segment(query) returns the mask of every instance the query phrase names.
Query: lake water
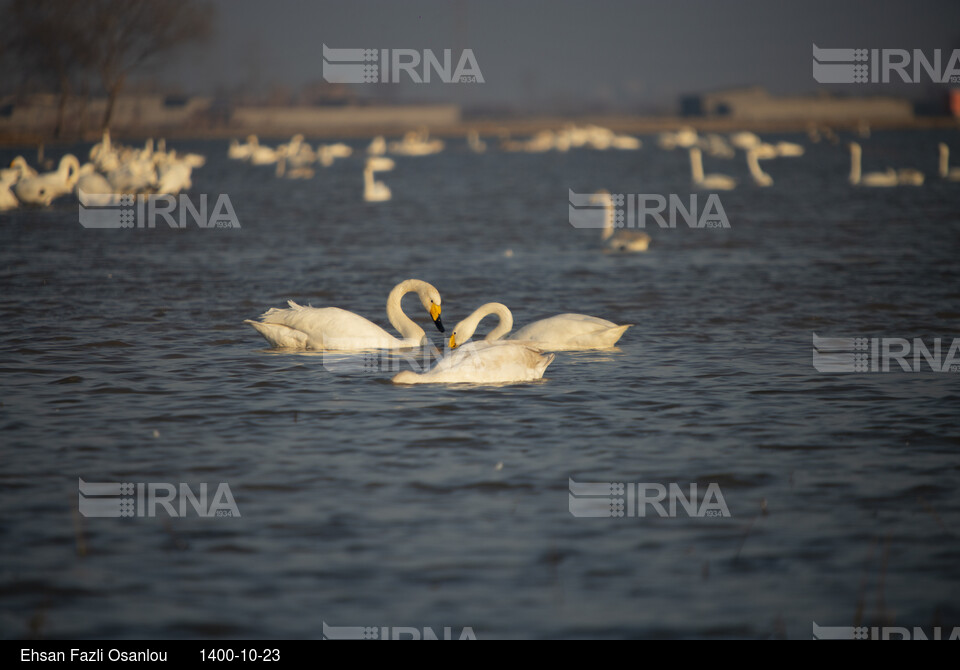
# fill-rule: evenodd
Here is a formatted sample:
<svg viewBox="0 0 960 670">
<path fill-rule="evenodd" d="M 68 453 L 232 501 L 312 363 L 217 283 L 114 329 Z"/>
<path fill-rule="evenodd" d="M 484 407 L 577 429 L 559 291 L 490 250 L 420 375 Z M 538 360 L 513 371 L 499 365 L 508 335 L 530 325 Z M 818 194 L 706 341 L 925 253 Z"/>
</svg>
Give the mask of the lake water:
<svg viewBox="0 0 960 670">
<path fill-rule="evenodd" d="M 652 229 L 649 253 L 613 256 L 599 252 L 598 233 L 568 224 L 568 191 L 689 195 L 687 155 L 659 150 L 649 136 L 641 152 L 469 153 L 459 141 L 437 156 L 398 159 L 395 171 L 378 175 L 394 192 L 390 203 L 363 204 L 359 157 L 339 161 L 309 181 L 278 180 L 271 170 L 227 161 L 225 142 L 172 142 L 174 148 L 208 154 L 190 194 L 229 194 L 241 229 L 84 229 L 72 197 L 49 208 L 0 214 L 0 510 L 0 632 L 4 637 L 149 638 L 320 638 L 326 625 L 472 630 L 478 638 L 657 637 L 811 638 L 811 625 L 960 626 L 960 421 L 960 374 L 930 372 L 820 373 L 812 365 L 812 336 L 943 340 L 943 355 L 960 332 L 960 185 L 936 178 L 936 143 L 947 140 L 960 158 L 960 131 L 916 131 L 862 139 L 865 170 L 915 166 L 927 174 L 926 186 L 886 189 L 852 188 L 845 145 L 809 144 L 803 135 L 769 137 L 807 143 L 807 155 L 763 163 L 776 182 L 767 190 L 749 184 L 744 161 L 705 157 L 706 169 L 739 177 L 739 188 L 719 195 L 730 228 Z M 541 382 L 500 387 L 394 386 L 388 370 L 338 364 L 320 354 L 274 353 L 244 321 L 288 300 L 349 308 L 386 327 L 385 298 L 396 282 L 413 277 L 433 283 L 442 294 L 447 335 L 437 333 L 413 296 L 403 304 L 441 348 L 452 325 L 489 300 L 510 306 L 518 326 L 561 312 L 582 312 L 633 325 L 615 351 L 560 353 Z M 79 480 L 229 486 L 241 517 L 186 517 L 83 518 L 77 513 Z M 718 487 L 730 516 L 666 516 L 582 518 L 570 512 L 569 481 Z"/>
</svg>

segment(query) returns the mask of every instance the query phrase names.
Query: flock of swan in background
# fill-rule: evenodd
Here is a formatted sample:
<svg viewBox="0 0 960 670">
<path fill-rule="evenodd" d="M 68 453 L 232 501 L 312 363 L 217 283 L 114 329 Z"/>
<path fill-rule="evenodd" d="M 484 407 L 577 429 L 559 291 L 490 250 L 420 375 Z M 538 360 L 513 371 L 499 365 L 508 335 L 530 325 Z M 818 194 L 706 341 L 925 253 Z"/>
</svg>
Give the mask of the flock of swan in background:
<svg viewBox="0 0 960 670">
<path fill-rule="evenodd" d="M 621 325 L 589 315 L 566 313 L 536 321 L 507 336 L 513 328 L 513 314 L 503 303 L 486 303 L 456 325 L 449 339 L 449 351 L 425 372 L 402 371 L 391 379 L 396 384 L 450 383 L 498 384 L 539 380 L 555 357 L 552 352 L 613 348 L 631 324 Z M 388 295 L 386 310 L 389 322 L 400 335 L 396 337 L 369 320 L 353 312 L 335 307 L 316 308 L 289 301 L 287 308 L 272 308 L 263 313 L 258 320 L 246 320 L 271 346 L 288 350 L 354 352 L 382 349 L 429 347 L 431 343 L 424 330 L 403 312 L 401 302 L 405 294 L 415 293 L 438 330 L 443 333 L 441 295 L 434 286 L 421 280 L 408 279 L 395 286 Z M 481 321 L 490 314 L 499 317 L 498 325 L 481 341 L 470 341 Z"/>
<path fill-rule="evenodd" d="M 154 148 L 154 139 L 148 139 L 142 149 L 112 143 L 108 130 L 100 142 L 93 146 L 89 153 L 89 161 L 82 165 L 74 154 L 63 155 L 56 170 L 40 173 L 21 156 L 15 157 L 9 168 L 0 170 L 0 211 L 14 209 L 22 205 L 48 207 L 58 198 L 72 194 L 83 198 L 84 204 L 96 206 L 118 204 L 123 194 L 164 194 L 175 195 L 192 187 L 192 170 L 206 164 L 206 158 L 198 154 L 179 155 L 175 150 L 167 151 L 165 141 L 161 139 Z"/>
</svg>

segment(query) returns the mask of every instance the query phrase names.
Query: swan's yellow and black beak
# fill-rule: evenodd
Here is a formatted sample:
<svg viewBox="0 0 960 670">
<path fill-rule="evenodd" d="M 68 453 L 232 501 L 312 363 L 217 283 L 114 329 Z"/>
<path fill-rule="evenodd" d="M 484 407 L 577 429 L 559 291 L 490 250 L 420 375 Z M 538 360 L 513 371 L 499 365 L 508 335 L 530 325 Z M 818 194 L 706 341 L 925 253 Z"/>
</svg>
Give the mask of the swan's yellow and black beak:
<svg viewBox="0 0 960 670">
<path fill-rule="evenodd" d="M 430 315 L 439 332 L 445 332 L 442 324 L 441 317 L 441 306 L 434 303 L 430 307 Z"/>
<path fill-rule="evenodd" d="M 450 338 L 449 341 L 449 345 L 450 349 L 454 349 L 458 346 L 456 340 L 456 335 L 457 334 L 453 333 Z"/>
</svg>

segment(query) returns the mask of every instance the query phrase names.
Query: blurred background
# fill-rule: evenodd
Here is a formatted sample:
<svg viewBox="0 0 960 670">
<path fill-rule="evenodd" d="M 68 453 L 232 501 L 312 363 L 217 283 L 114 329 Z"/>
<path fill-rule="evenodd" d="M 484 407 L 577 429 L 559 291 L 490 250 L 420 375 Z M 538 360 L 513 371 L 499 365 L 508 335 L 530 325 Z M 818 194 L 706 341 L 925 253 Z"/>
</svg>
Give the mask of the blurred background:
<svg viewBox="0 0 960 670">
<path fill-rule="evenodd" d="M 397 129 L 425 122 L 434 133 L 456 132 L 464 122 L 490 121 L 509 128 L 520 119 L 537 119 L 537 129 L 563 118 L 604 117 L 617 128 L 639 132 L 677 126 L 678 117 L 722 127 L 784 128 L 811 121 L 910 125 L 960 113 L 956 97 L 951 112 L 951 86 L 925 78 L 919 83 L 820 85 L 811 77 L 811 47 L 942 50 L 945 62 L 960 43 L 960 6 L 948 0 L 926 2 L 920 7 L 903 1 L 773 4 L 754 0 L 663 2 L 465 2 L 367 2 L 359 3 L 235 0 L 96 0 L 79 4 L 49 0 L 4 0 L 0 42 L 0 141 L 95 137 L 105 125 L 137 135 L 226 136 L 242 132 L 340 134 Z M 484 83 L 416 83 L 401 75 L 397 83 L 341 84 L 323 80 L 322 45 L 332 48 L 443 50 L 449 48 L 455 65 L 465 49 L 472 51 Z M 421 104 L 409 120 L 398 120 L 386 107 Z M 341 109 L 378 108 L 353 117 Z"/>
</svg>

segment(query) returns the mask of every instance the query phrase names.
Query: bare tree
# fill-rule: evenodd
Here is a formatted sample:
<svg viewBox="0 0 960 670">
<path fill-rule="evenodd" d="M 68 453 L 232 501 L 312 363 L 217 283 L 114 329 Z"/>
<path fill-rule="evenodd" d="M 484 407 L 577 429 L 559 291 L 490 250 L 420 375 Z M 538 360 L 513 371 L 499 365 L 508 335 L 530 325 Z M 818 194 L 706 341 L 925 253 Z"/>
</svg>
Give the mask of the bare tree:
<svg viewBox="0 0 960 670">
<path fill-rule="evenodd" d="M 53 137 L 59 137 L 63 131 L 67 104 L 72 93 L 73 83 L 82 71 L 92 63 L 92 53 L 87 11 L 83 3 L 66 5 L 56 0 L 10 0 L 2 11 L 10 20 L 11 31 L 8 48 L 18 59 L 25 75 L 29 73 L 44 82 L 55 85 L 59 93 L 58 113 Z"/>
<path fill-rule="evenodd" d="M 153 62 L 160 56 L 181 46 L 207 38 L 212 30 L 213 8 L 211 4 L 197 0 L 86 0 L 85 4 L 91 13 L 93 24 L 94 65 L 108 97 L 107 105 L 102 123 L 104 129 L 109 128 L 117 98 L 131 72 Z"/>
</svg>

